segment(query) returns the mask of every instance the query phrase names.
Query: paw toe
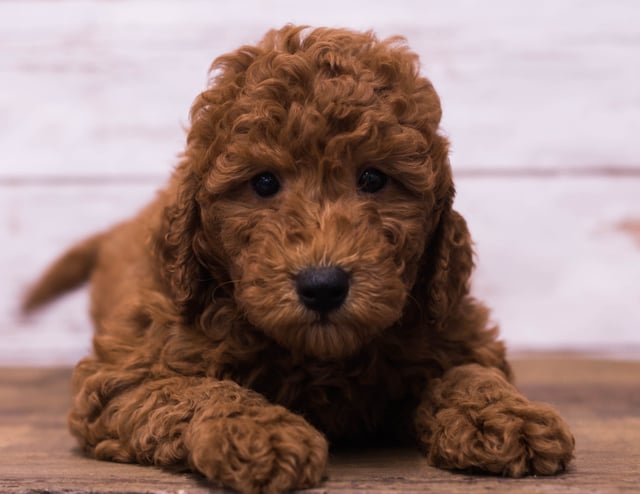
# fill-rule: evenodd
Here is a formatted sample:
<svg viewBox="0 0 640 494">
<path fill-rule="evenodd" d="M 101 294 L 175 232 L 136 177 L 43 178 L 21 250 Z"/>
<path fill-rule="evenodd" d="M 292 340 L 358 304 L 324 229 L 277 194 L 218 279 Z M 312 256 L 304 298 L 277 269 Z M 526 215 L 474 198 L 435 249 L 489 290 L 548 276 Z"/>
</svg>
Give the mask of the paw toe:
<svg viewBox="0 0 640 494">
<path fill-rule="evenodd" d="M 236 417 L 222 419 L 209 423 L 206 431 L 194 442 L 190 457 L 193 468 L 202 473 L 211 481 L 249 494 L 286 492 L 292 489 L 312 487 L 321 481 L 326 470 L 328 447 L 326 440 L 319 432 L 303 420 L 298 420 L 270 423 L 257 423 L 254 417 Z"/>
<path fill-rule="evenodd" d="M 452 409 L 442 411 L 438 414 L 440 429 L 436 431 L 432 439 L 429 457 L 432 464 L 440 467 L 459 470 L 481 470 L 500 475 L 517 478 L 529 475 L 553 475 L 565 470 L 573 456 L 574 440 L 567 426 L 555 410 L 545 405 L 529 404 L 523 406 L 506 409 L 497 404 L 478 411 L 467 410 L 465 414 Z"/>
</svg>

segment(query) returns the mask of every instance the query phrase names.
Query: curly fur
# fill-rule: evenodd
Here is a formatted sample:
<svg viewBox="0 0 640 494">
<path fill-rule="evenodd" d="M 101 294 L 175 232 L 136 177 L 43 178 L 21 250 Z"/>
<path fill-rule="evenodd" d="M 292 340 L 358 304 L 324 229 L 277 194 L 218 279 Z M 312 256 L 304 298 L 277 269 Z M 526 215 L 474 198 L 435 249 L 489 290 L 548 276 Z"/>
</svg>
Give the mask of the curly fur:
<svg viewBox="0 0 640 494">
<path fill-rule="evenodd" d="M 33 309 L 92 274 L 92 317 L 96 326 L 93 354 L 79 363 L 74 374 L 74 404 L 69 417 L 70 429 L 86 452 L 97 458 L 198 471 L 215 483 L 249 493 L 278 492 L 317 485 L 325 474 L 329 443 L 385 438 L 415 440 L 433 465 L 451 469 L 477 469 L 503 475 L 554 474 L 567 467 L 575 444 L 566 424 L 550 406 L 528 402 L 513 386 L 503 346 L 488 320 L 488 309 L 469 295 L 469 279 L 473 266 L 471 240 L 465 221 L 453 208 L 454 190 L 446 140 L 438 131 L 442 109 L 431 83 L 419 74 L 418 60 L 399 37 L 381 41 L 370 33 L 288 26 L 269 33 L 257 46 L 246 46 L 214 61 L 210 86 L 194 100 L 186 150 L 167 188 L 138 216 L 75 247 L 53 266 L 29 294 L 24 306 Z M 350 290 L 344 305 L 323 318 L 300 303 L 293 280 L 302 269 L 338 265 L 349 274 Z M 358 175 L 369 166 L 388 174 L 388 184 L 375 194 L 357 190 Z M 283 187 L 272 197 L 259 197 L 250 185 L 252 177 L 267 170 L 277 176 Z"/>
</svg>

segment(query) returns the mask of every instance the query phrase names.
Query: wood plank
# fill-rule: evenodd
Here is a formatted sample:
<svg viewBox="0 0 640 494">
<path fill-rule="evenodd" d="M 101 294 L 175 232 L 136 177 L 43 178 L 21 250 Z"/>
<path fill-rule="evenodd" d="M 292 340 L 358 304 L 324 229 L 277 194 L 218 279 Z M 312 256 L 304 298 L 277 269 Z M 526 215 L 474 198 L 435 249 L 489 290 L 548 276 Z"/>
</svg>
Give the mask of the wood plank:
<svg viewBox="0 0 640 494">
<path fill-rule="evenodd" d="M 139 175 L 164 176 L 183 147 L 183 129 L 192 100 L 205 85 L 206 70 L 214 57 L 260 38 L 266 30 L 289 22 L 376 29 L 381 35 L 404 34 L 423 61 L 424 72 L 430 76 L 441 95 L 444 108 L 444 129 L 452 137 L 454 162 L 470 169 L 630 168 L 640 170 L 639 68 L 640 64 L 639 7 L 636 1 L 566 0 L 562 2 L 516 2 L 496 0 L 487 5 L 465 0 L 446 2 L 410 0 L 388 3 L 326 1 L 316 5 L 286 0 L 275 5 L 259 1 L 226 4 L 191 1 L 90 2 L 13 0 L 0 2 L 0 72 L 2 76 L 0 136 L 0 177 Z"/>
<path fill-rule="evenodd" d="M 627 218 L 640 218 L 640 204 L 637 200 L 640 179 L 492 179 L 462 178 L 457 181 L 459 191 L 456 206 L 468 220 L 477 249 L 477 270 L 473 281 L 475 293 L 493 308 L 493 317 L 501 326 L 503 336 L 512 348 L 571 348 L 625 352 L 629 356 L 640 356 L 640 293 L 637 282 L 640 277 L 640 250 L 633 236 L 618 227 Z M 52 259 L 74 242 L 117 221 L 128 218 L 153 196 L 157 184 L 135 185 L 40 186 L 0 187 L 0 237 L 3 241 L 0 257 L 0 325 L 3 331 L 3 344 L 0 348 L 0 363 L 72 364 L 88 351 L 91 333 L 85 292 L 80 292 L 26 321 L 16 315 L 19 296 Z"/>
<path fill-rule="evenodd" d="M 640 362 L 607 362 L 555 355 L 534 355 L 513 363 L 522 390 L 532 399 L 550 402 L 557 407 L 571 426 L 577 442 L 576 458 L 567 474 L 555 477 L 512 480 L 493 477 L 456 474 L 429 467 L 419 453 L 410 449 L 354 449 L 333 452 L 330 459 L 329 479 L 310 493 L 403 492 L 507 492 L 544 494 L 553 492 L 580 493 L 634 492 L 640 479 L 640 396 L 637 378 L 633 384 L 628 376 L 640 376 Z M 0 491 L 14 493 L 39 492 L 148 493 L 180 492 L 186 494 L 213 492 L 199 477 L 190 474 L 174 475 L 153 468 L 94 461 L 81 456 L 66 429 L 64 415 L 69 403 L 69 368 L 16 369 L 0 368 Z M 610 390 L 603 400 L 602 389 Z"/>
<path fill-rule="evenodd" d="M 640 203 L 637 198 L 640 190 L 640 178 L 587 178 L 523 179 L 462 179 L 457 181 L 457 207 L 466 218 L 476 244 L 477 266 L 474 281 L 475 291 L 489 303 L 507 341 L 518 347 L 551 348 L 555 346 L 584 349 L 631 345 L 628 349 L 637 355 L 640 336 L 637 330 L 640 325 L 640 289 L 637 282 L 640 278 L 640 250 L 629 232 L 621 230 L 620 225 L 629 219 L 640 220 Z"/>
</svg>

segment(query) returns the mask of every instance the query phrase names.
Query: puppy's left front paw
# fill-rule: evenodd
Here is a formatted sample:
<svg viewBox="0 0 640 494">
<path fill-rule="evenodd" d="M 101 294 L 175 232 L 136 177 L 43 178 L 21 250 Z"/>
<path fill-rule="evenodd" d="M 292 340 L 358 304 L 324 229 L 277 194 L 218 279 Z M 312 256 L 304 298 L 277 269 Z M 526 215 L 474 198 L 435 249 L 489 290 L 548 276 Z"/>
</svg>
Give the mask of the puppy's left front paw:
<svg viewBox="0 0 640 494">
<path fill-rule="evenodd" d="M 497 402 L 478 409 L 471 408 L 464 410 L 449 408 L 440 410 L 436 416 L 438 427 L 434 432 L 430 442 L 429 459 L 434 466 L 459 470 L 480 470 L 512 477 L 521 477 L 528 474 L 551 475 L 564 471 L 573 456 L 575 441 L 566 423 L 553 408 L 545 404 L 525 402 L 507 405 Z"/>
</svg>

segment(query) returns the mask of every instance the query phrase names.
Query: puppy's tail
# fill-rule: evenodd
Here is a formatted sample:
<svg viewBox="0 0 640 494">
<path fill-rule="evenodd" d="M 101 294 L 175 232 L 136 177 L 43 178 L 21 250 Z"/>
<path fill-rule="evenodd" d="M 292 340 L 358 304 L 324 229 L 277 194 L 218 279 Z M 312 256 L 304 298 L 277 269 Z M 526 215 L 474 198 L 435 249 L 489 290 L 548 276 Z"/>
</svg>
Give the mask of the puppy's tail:
<svg viewBox="0 0 640 494">
<path fill-rule="evenodd" d="M 87 281 L 96 263 L 99 249 L 105 234 L 101 233 L 88 238 L 72 247 L 51 265 L 34 285 L 28 291 L 23 299 L 21 308 L 24 314 L 28 314 L 45 305 L 62 295 L 78 287 Z"/>
</svg>

